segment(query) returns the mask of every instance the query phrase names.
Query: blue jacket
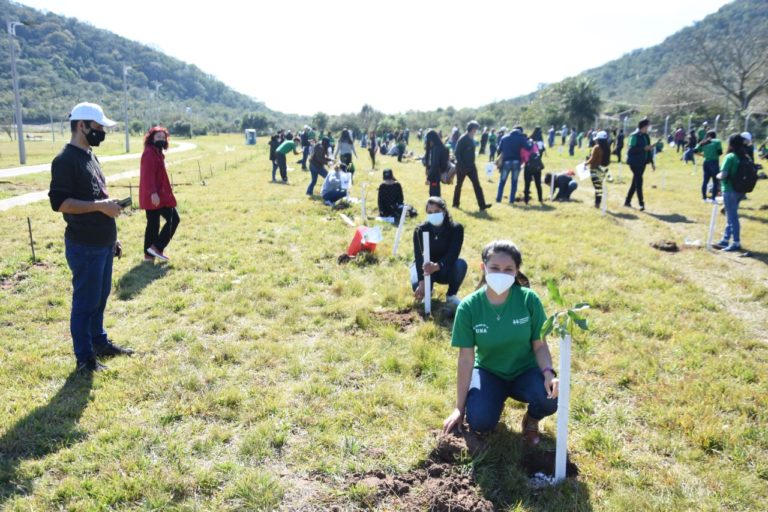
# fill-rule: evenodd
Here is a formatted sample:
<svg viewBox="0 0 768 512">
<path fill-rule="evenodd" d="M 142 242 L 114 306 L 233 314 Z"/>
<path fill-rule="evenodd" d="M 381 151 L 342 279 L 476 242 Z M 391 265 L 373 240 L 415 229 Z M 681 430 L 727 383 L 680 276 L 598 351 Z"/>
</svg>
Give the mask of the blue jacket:
<svg viewBox="0 0 768 512">
<path fill-rule="evenodd" d="M 518 130 L 514 130 L 503 137 L 500 142 L 498 151 L 502 154 L 502 161 L 515 160 L 520 161 L 521 159 L 520 151 L 522 148 L 531 149 L 533 144 Z"/>
</svg>

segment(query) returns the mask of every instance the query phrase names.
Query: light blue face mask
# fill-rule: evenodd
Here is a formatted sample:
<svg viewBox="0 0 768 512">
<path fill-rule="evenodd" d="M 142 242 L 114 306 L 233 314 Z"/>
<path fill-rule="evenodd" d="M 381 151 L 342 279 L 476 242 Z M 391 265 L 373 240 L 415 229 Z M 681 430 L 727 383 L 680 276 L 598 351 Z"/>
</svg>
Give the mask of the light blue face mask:
<svg viewBox="0 0 768 512">
<path fill-rule="evenodd" d="M 434 226 L 439 226 L 443 224 L 444 220 L 444 212 L 436 212 L 434 213 L 428 213 L 427 218 L 428 222 Z"/>
</svg>

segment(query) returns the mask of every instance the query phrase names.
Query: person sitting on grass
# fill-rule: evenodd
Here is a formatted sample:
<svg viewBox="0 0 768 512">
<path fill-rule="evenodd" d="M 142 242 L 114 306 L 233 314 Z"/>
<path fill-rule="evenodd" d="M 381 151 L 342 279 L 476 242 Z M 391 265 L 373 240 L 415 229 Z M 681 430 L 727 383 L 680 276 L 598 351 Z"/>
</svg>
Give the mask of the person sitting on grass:
<svg viewBox="0 0 768 512">
<path fill-rule="evenodd" d="M 464 238 L 464 229 L 461 224 L 454 222 L 448 210 L 446 202 L 441 197 L 433 196 L 428 199 L 426 208 L 427 220 L 414 230 L 413 241 L 415 261 L 416 280 L 411 282 L 414 292 L 414 296 L 417 301 L 423 300 L 425 293 L 425 276 L 431 276 L 430 283 L 448 284 L 446 303 L 451 307 L 457 307 L 461 301 L 458 295 L 458 291 L 467 273 L 467 264 L 465 260 L 459 258 Z M 429 232 L 430 248 L 430 262 L 423 261 L 423 232 Z"/>
<path fill-rule="evenodd" d="M 552 187 L 552 181 L 554 178 L 554 189 L 557 191 L 554 198 L 555 201 L 568 201 L 573 193 L 578 187 L 578 182 L 574 179 L 573 175 L 566 172 L 554 174 L 549 173 L 545 174 L 544 182 L 547 186 Z"/>
<path fill-rule="evenodd" d="M 404 203 L 404 197 L 401 184 L 394 178 L 392 169 L 385 169 L 383 172 L 383 180 L 378 189 L 378 208 L 380 217 L 393 217 L 397 223 L 401 214 Z"/>
<path fill-rule="evenodd" d="M 552 358 L 545 339 L 540 335 L 546 316 L 541 300 L 529 287 L 527 278 L 520 272 L 522 261 L 521 253 L 512 242 L 500 240 L 489 243 L 482 251 L 482 264 L 484 276 L 477 290 L 462 301 L 458 308 L 453 327 L 451 345 L 459 348 L 457 379 L 457 399 L 455 408 L 443 423 L 443 433 L 449 433 L 456 427 L 461 432 L 465 416 L 471 431 L 483 433 L 493 431 L 500 419 L 507 397 L 529 404 L 521 423 L 523 438 L 529 447 L 540 443 L 539 420 L 556 413 L 559 382 L 552 366 Z"/>
<path fill-rule="evenodd" d="M 335 167 L 334 172 L 329 173 L 325 178 L 322 188 L 321 193 L 324 203 L 328 206 L 334 206 L 337 202 L 346 197 L 347 191 L 345 188 L 345 183 L 347 183 L 346 170 L 346 165 L 340 164 Z"/>
</svg>

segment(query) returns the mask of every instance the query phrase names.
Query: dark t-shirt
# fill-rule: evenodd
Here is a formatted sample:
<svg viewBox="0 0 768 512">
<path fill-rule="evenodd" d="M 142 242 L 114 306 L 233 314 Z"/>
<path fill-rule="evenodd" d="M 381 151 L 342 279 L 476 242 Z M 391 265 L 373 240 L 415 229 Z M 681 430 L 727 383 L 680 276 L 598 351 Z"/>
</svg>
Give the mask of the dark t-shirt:
<svg viewBox="0 0 768 512">
<path fill-rule="evenodd" d="M 110 197 L 106 190 L 106 180 L 96 156 L 90 151 L 86 151 L 68 143 L 52 162 L 49 196 L 52 209 L 58 211 L 62 203 L 69 198 L 85 201 L 94 201 Z M 97 246 L 110 246 L 116 242 L 117 232 L 115 219 L 98 212 L 81 214 L 63 214 L 66 223 L 65 238 L 76 243 Z"/>
</svg>

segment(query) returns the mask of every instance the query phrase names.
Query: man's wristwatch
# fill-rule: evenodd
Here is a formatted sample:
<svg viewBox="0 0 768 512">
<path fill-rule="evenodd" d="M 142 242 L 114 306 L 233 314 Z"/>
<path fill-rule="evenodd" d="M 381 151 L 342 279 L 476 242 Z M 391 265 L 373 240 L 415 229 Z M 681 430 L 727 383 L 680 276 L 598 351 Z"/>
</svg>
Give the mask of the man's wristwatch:
<svg viewBox="0 0 768 512">
<path fill-rule="evenodd" d="M 542 374 L 543 374 L 549 371 L 550 372 L 552 373 L 553 377 L 557 377 L 557 374 L 555 370 L 551 367 L 546 367 L 541 370 Z"/>
</svg>

